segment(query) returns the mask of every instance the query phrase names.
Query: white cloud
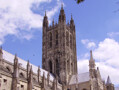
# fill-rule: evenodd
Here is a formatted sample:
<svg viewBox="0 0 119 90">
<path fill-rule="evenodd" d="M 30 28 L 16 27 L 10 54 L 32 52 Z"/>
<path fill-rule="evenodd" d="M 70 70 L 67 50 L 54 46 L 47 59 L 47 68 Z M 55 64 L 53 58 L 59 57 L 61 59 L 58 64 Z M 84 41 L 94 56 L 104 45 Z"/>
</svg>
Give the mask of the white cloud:
<svg viewBox="0 0 119 90">
<path fill-rule="evenodd" d="M 117 37 L 115 36 L 119 36 L 119 32 L 111 32 L 106 34 L 108 35 L 108 36 L 112 38 Z"/>
<path fill-rule="evenodd" d="M 4 44 L 3 43 L 2 39 L 1 41 L 0 39 L 0 45 Z"/>
<path fill-rule="evenodd" d="M 82 44 L 86 44 L 90 41 L 87 39 L 83 39 L 82 41 L 81 39 Z"/>
<path fill-rule="evenodd" d="M 79 59 L 77 63 L 78 67 L 78 73 L 82 73 L 90 71 L 89 70 L 89 66 L 88 68 L 89 63 L 88 59 Z"/>
<path fill-rule="evenodd" d="M 96 46 L 97 45 L 93 42 L 89 42 L 87 46 L 87 48 L 91 48 Z"/>
<path fill-rule="evenodd" d="M 95 61 L 96 59 L 96 64 L 100 69 L 100 71 L 103 79 L 104 78 L 106 79 L 109 74 L 110 76 L 112 81 L 115 85 L 119 85 L 119 79 L 118 81 L 119 73 L 119 42 L 118 42 L 113 39 L 107 38 L 103 41 L 99 42 L 99 43 L 95 49 L 94 48 L 93 54 Z M 89 65 L 87 57 L 86 58 L 84 53 L 84 57 L 81 59 L 79 59 L 78 64 L 78 69 L 79 73 L 86 72 L 88 71 L 88 63 Z"/>
<path fill-rule="evenodd" d="M 119 61 L 118 63 L 119 57 L 119 42 L 115 41 L 114 39 L 106 38 L 105 40 L 99 43 L 98 48 L 97 47 L 94 51 L 94 56 L 96 60 L 105 62 L 105 63 L 115 67 L 118 67 L 119 69 Z"/>
<path fill-rule="evenodd" d="M 82 44 L 83 44 L 89 49 L 97 47 L 96 46 L 95 42 L 93 42 L 87 39 L 83 39 L 82 41 L 81 39 Z"/>
<path fill-rule="evenodd" d="M 51 0 L 21 0 L 23 1 L 19 0 L 0 0 L 0 45 L 4 42 L 5 38 L 7 35 L 11 35 L 16 36 L 21 39 L 25 39 L 30 40 L 28 39 L 32 38 L 31 31 L 33 28 L 41 28 L 42 26 L 42 22 L 43 16 L 42 14 L 34 13 L 32 9 L 30 8 L 35 7 L 37 7 L 34 9 L 38 9 L 39 6 L 40 8 L 43 3 L 47 4 L 47 8 L 48 10 L 46 10 L 48 15 L 48 18 L 51 19 L 51 18 L 58 10 L 60 6 L 60 3 L 62 3 L 58 0 L 53 1 Z M 52 6 L 52 8 L 48 5 L 52 3 L 52 2 L 56 2 L 56 5 Z M 45 12 L 45 9 L 44 11 L 41 10 L 41 11 L 38 12 Z M 49 10 L 48 7 L 50 8 Z M 22 38 L 20 37 L 22 36 Z"/>
</svg>

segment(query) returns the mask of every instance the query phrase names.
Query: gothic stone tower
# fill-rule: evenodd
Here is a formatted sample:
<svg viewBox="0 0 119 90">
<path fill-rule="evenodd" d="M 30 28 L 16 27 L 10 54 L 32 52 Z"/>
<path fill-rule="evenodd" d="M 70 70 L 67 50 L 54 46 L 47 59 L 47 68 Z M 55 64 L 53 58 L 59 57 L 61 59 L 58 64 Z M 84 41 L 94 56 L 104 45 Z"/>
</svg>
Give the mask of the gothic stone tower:
<svg viewBox="0 0 119 90">
<path fill-rule="evenodd" d="M 62 5 L 60 12 L 58 23 L 58 24 L 53 22 L 55 21 L 53 19 L 52 26 L 49 26 L 48 22 L 48 18 L 46 14 L 46 12 L 43 21 L 43 28 L 42 45 L 42 68 L 48 71 L 54 75 L 56 77 L 57 77 L 59 82 L 63 84 L 68 84 L 69 80 L 69 79 L 73 74 L 77 74 L 77 60 L 76 47 L 76 43 L 75 26 L 74 21 L 71 15 L 71 18 L 70 23 L 66 24 L 66 19 L 64 10 Z"/>
</svg>

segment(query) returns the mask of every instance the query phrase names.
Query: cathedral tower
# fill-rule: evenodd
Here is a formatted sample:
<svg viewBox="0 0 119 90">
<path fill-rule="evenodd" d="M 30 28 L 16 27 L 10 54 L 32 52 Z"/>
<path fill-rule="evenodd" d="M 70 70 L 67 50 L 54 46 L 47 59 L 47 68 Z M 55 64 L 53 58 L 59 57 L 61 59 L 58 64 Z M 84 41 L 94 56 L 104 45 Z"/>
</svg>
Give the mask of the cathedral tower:
<svg viewBox="0 0 119 90">
<path fill-rule="evenodd" d="M 62 6 L 60 11 L 58 23 L 58 24 L 53 22 L 55 21 L 53 19 L 52 26 L 49 26 L 48 23 L 48 18 L 46 14 L 46 12 L 43 21 L 43 34 L 42 39 L 43 37 L 42 44 L 42 68 L 48 71 L 54 75 L 56 77 L 57 77 L 59 82 L 63 84 L 68 84 L 69 80 L 69 79 L 73 74 L 77 74 L 77 62 L 76 47 L 76 43 L 75 26 L 74 21 L 72 15 L 71 17 L 70 24 L 66 24 L 66 18 L 64 10 Z"/>
</svg>

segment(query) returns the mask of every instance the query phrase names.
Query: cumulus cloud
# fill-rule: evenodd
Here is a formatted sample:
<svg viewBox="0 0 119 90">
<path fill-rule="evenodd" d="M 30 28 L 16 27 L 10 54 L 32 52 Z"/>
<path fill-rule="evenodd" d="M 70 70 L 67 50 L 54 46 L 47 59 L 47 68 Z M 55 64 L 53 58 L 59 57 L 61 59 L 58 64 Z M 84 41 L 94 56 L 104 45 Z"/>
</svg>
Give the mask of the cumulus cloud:
<svg viewBox="0 0 119 90">
<path fill-rule="evenodd" d="M 96 64 L 100 69 L 100 71 L 103 79 L 104 78 L 106 81 L 107 76 L 110 75 L 112 81 L 115 85 L 119 85 L 119 79 L 118 81 L 119 73 L 119 60 L 118 62 L 119 58 L 119 42 L 114 40 L 114 39 L 107 38 L 102 41 L 100 42 L 99 43 L 95 49 L 93 50 L 93 54 L 95 61 L 96 59 Z M 84 57 L 78 60 L 78 67 L 79 73 L 85 72 L 89 71 L 88 65 L 90 64 L 88 63 L 89 57 L 85 57 L 85 53 L 84 56 Z"/>
<path fill-rule="evenodd" d="M 89 66 L 88 68 L 89 62 L 89 60 L 87 59 L 79 59 L 77 63 L 78 69 L 78 73 L 82 73 L 90 71 L 89 70 Z"/>
<path fill-rule="evenodd" d="M 97 47 L 94 51 L 94 56 L 96 60 L 105 62 L 105 63 L 115 67 L 119 68 L 119 61 L 118 63 L 119 57 L 119 42 L 115 41 L 114 39 L 106 38 L 106 39 L 98 44 L 98 49 Z"/>
<path fill-rule="evenodd" d="M 87 39 L 83 39 L 82 41 L 81 39 L 82 44 L 83 44 L 89 49 L 97 47 L 96 46 L 95 42 L 93 42 Z"/>
<path fill-rule="evenodd" d="M 114 38 L 118 36 L 119 36 L 119 32 L 111 32 L 106 34 L 108 35 L 108 36 L 112 38 Z"/>
<path fill-rule="evenodd" d="M 4 41 L 6 36 L 8 35 L 12 35 L 17 37 L 20 38 L 29 40 L 33 36 L 31 30 L 33 30 L 33 28 L 41 28 L 42 26 L 43 13 L 42 15 L 40 12 L 45 12 L 45 10 L 41 10 L 37 12 L 37 13 L 32 10 L 37 10 L 42 7 L 43 8 L 44 8 L 43 5 L 44 3 L 47 4 L 47 8 L 46 9 L 48 16 L 49 19 L 51 19 L 51 18 L 58 10 L 60 6 L 60 0 L 54 0 L 56 1 L 48 0 L 22 0 L 24 1 L 18 0 L 0 0 L 0 45 L 3 44 Z M 52 2 L 56 2 L 55 5 L 50 6 L 50 5 Z M 32 8 L 35 7 L 35 9 Z"/>
</svg>

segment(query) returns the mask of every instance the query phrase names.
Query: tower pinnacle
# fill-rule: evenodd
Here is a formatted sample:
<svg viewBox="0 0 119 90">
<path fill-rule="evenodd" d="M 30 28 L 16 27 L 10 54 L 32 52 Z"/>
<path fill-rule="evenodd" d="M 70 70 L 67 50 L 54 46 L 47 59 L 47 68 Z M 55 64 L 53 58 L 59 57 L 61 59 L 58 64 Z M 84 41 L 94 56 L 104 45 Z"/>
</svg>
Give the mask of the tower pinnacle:
<svg viewBox="0 0 119 90">
<path fill-rule="evenodd" d="M 71 15 L 70 26 L 72 28 L 75 26 L 74 23 L 73 17 L 71 13 Z"/>
<path fill-rule="evenodd" d="M 48 16 L 46 14 L 46 10 L 45 12 L 45 16 Z"/>
<path fill-rule="evenodd" d="M 43 21 L 43 27 L 48 27 L 48 19 L 46 14 L 46 10 L 45 12 L 45 15 Z"/>
<path fill-rule="evenodd" d="M 95 60 L 93 58 L 92 51 L 91 49 L 90 54 L 89 67 L 91 69 L 95 69 Z"/>
<path fill-rule="evenodd" d="M 59 18 L 59 22 L 65 22 L 66 20 L 65 13 L 63 8 L 63 4 L 62 3 L 61 8 Z"/>
<path fill-rule="evenodd" d="M 110 77 L 108 76 L 106 85 L 107 84 L 112 84 Z"/>
<path fill-rule="evenodd" d="M 61 9 L 63 9 L 63 3 L 61 3 Z"/>
<path fill-rule="evenodd" d="M 93 60 L 92 50 L 90 50 L 90 60 Z"/>
</svg>

